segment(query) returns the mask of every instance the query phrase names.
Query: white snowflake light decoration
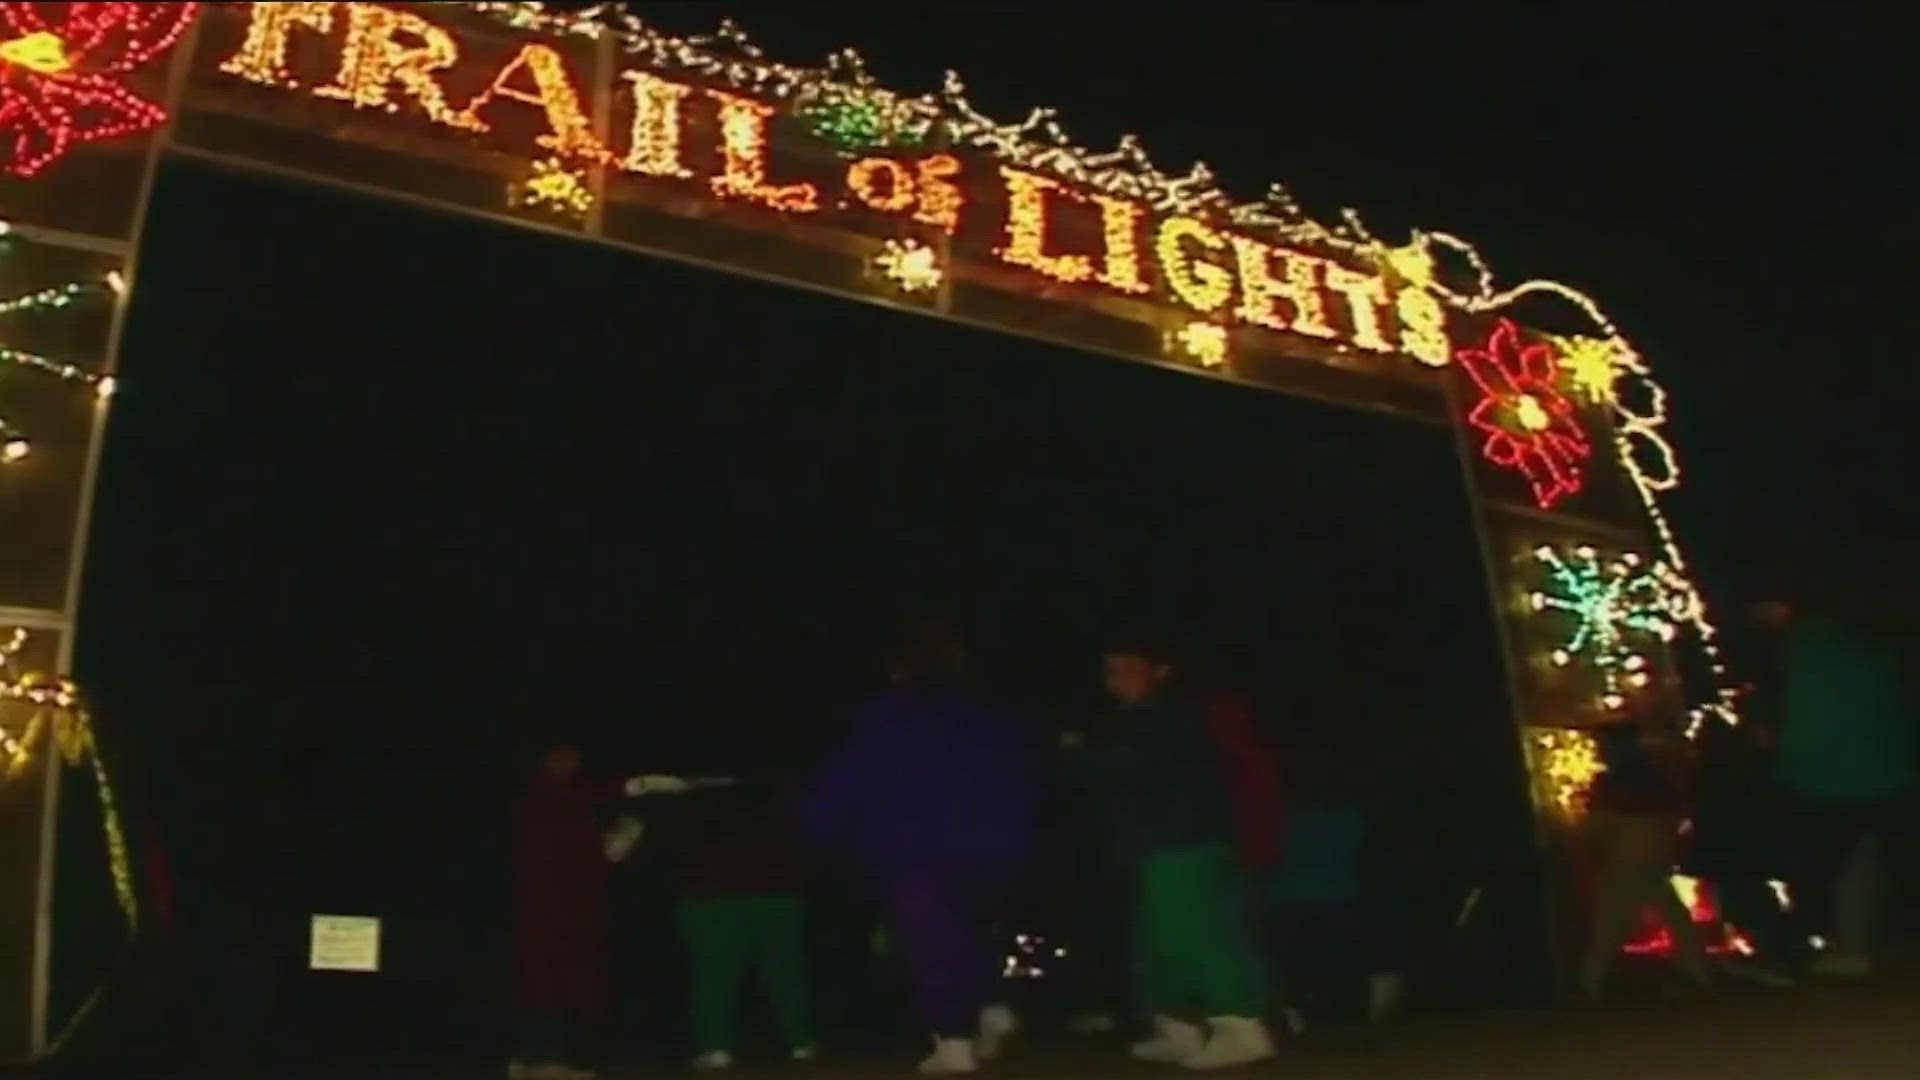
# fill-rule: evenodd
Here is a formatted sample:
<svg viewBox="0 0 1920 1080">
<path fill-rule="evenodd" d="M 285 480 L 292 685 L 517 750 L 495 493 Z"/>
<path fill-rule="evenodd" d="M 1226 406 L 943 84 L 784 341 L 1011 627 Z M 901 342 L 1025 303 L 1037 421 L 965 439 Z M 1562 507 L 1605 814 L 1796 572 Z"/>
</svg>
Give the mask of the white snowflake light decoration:
<svg viewBox="0 0 1920 1080">
<path fill-rule="evenodd" d="M 534 162 L 527 179 L 517 187 L 516 198 L 519 205 L 537 207 L 576 217 L 582 217 L 592 209 L 595 198 L 584 168 L 571 168 L 557 157 Z"/>
<path fill-rule="evenodd" d="M 1549 655 L 1555 666 L 1567 666 L 1580 659 L 1592 664 L 1602 679 L 1601 703 L 1613 711 L 1625 705 L 1628 691 L 1643 688 L 1651 681 L 1644 647 L 1654 641 L 1670 642 L 1689 612 L 1690 596 L 1660 564 L 1650 565 L 1633 553 L 1604 558 L 1591 546 L 1579 546 L 1566 555 L 1548 544 L 1533 553 L 1548 572 L 1549 588 L 1531 593 L 1530 604 L 1535 612 L 1555 612 L 1569 617 L 1570 628 Z"/>
<path fill-rule="evenodd" d="M 903 291 L 911 293 L 930 292 L 938 288 L 945 276 L 937 252 L 914 238 L 903 241 L 888 239 L 875 257 L 874 264 L 880 274 Z"/>
<path fill-rule="evenodd" d="M 1193 321 L 1185 324 L 1169 335 L 1172 344 L 1181 352 L 1197 361 L 1205 368 L 1212 369 L 1223 367 L 1226 363 L 1229 346 L 1228 334 L 1224 326 L 1203 321 Z"/>
</svg>

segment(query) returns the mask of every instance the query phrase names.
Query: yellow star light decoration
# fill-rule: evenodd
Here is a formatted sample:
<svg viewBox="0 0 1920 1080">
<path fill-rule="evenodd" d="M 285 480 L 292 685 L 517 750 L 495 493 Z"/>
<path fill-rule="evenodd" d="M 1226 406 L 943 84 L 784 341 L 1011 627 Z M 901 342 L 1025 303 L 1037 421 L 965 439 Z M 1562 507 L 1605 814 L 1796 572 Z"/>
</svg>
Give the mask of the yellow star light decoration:
<svg viewBox="0 0 1920 1080">
<path fill-rule="evenodd" d="M 1226 328 L 1218 324 L 1201 321 L 1193 321 L 1184 325 L 1172 335 L 1173 341 L 1180 350 L 1209 369 L 1222 367 L 1226 363 L 1229 343 Z"/>
<path fill-rule="evenodd" d="M 1587 732 L 1570 729 L 1554 729 L 1533 731 L 1536 767 L 1551 793 L 1555 805 L 1568 817 L 1576 817 L 1581 809 L 1581 798 L 1604 769 L 1595 740 Z"/>
<path fill-rule="evenodd" d="M 1577 392 L 1591 402 L 1597 404 L 1613 404 L 1616 400 L 1616 383 L 1619 367 L 1614 344 L 1606 339 L 1584 336 L 1549 336 L 1559 355 L 1558 366 L 1566 372 Z"/>
<path fill-rule="evenodd" d="M 1435 263 L 1429 247 L 1425 242 L 1416 241 L 1400 247 L 1383 247 L 1380 260 L 1404 282 L 1417 289 L 1429 289 L 1434 283 Z"/>
<path fill-rule="evenodd" d="M 539 207 L 574 216 L 584 216 L 593 206 L 596 197 L 587 181 L 584 168 L 572 169 L 557 157 L 533 163 L 531 176 L 521 184 L 518 199 L 519 205 Z"/>
<path fill-rule="evenodd" d="M 888 239 L 875 257 L 874 264 L 880 275 L 907 293 L 929 292 L 939 287 L 944 276 L 937 254 L 934 250 L 917 240 L 910 239 L 905 241 Z"/>
</svg>

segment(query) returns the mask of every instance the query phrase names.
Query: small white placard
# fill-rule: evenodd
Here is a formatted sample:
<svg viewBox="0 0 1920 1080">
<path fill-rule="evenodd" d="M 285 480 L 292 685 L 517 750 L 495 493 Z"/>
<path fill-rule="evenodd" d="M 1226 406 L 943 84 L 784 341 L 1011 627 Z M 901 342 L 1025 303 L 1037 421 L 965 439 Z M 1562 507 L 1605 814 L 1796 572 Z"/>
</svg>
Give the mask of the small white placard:
<svg viewBox="0 0 1920 1080">
<path fill-rule="evenodd" d="M 311 918 L 310 968 L 315 971 L 378 972 L 380 960 L 380 919 L 372 917 L 328 915 L 316 915 Z"/>
</svg>

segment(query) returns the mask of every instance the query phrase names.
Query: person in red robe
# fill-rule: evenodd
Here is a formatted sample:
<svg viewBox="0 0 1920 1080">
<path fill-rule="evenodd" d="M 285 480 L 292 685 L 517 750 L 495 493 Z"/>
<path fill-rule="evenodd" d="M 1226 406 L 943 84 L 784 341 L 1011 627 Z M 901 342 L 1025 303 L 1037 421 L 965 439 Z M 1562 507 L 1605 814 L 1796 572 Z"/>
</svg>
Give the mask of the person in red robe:
<svg viewBox="0 0 1920 1080">
<path fill-rule="evenodd" d="M 638 782 L 596 781 L 583 775 L 581 752 L 570 744 L 549 748 L 517 807 L 513 941 L 514 983 L 521 1024 L 517 1054 L 508 1072 L 517 1080 L 585 1080 L 591 1075 L 569 1063 L 579 1031 L 603 1015 L 611 986 L 608 962 L 611 914 L 609 856 L 603 838 L 607 814 L 623 793 L 635 793 Z"/>
<path fill-rule="evenodd" d="M 1243 870 L 1257 872 L 1272 867 L 1278 858 L 1284 811 L 1277 758 L 1256 725 L 1250 704 L 1237 694 L 1221 693 L 1210 698 L 1205 711 L 1209 731 L 1225 757 L 1235 816 L 1235 850 Z"/>
</svg>

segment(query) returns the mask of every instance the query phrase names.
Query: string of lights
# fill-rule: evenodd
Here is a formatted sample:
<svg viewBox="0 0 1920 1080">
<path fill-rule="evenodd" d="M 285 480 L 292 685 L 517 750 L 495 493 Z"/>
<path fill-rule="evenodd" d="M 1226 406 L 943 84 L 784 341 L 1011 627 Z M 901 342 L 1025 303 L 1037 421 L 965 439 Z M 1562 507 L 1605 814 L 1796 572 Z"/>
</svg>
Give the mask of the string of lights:
<svg viewBox="0 0 1920 1080">
<path fill-rule="evenodd" d="M 111 781 L 97 745 L 92 723 L 77 686 L 71 680 L 15 671 L 17 659 L 29 639 L 26 631 L 15 627 L 6 643 L 0 646 L 0 764 L 9 778 L 19 775 L 33 759 L 43 741 L 70 766 L 89 765 L 93 774 L 114 891 L 130 936 L 138 928 L 138 905 L 129 853 Z"/>
<path fill-rule="evenodd" d="M 59 311 L 83 302 L 117 293 L 123 286 L 122 278 L 115 272 L 99 280 L 70 282 L 0 302 L 0 318 Z M 97 396 L 104 398 L 112 394 L 117 383 L 110 377 L 99 375 L 71 363 L 53 359 L 41 354 L 0 343 L 0 364 L 34 371 L 62 381 L 92 387 Z M 28 435 L 16 428 L 0 413 L 0 463 L 18 462 L 30 454 L 32 445 Z M 11 231 L 0 226 L 0 234 Z"/>
<path fill-rule="evenodd" d="M 33 759 L 36 749 L 45 742 L 70 766 L 89 764 L 94 776 L 115 893 L 131 934 L 137 926 L 138 911 L 128 854 L 110 778 L 97 750 L 93 727 L 74 681 L 18 671 L 19 658 L 29 639 L 28 631 L 15 627 L 0 648 L 0 774 L 10 779 L 20 774 Z M 117 270 L 94 280 L 68 282 L 0 301 L 0 319 L 49 314 L 108 299 L 124 291 L 124 280 Z M 88 386 L 101 401 L 115 392 L 116 380 L 71 363 L 0 343 L 0 366 L 19 368 L 68 383 Z M 0 462 L 18 462 L 29 454 L 31 445 L 26 435 L 0 415 Z M 0 235 L 11 239 L 12 227 L 0 221 Z M 17 250 L 11 243 L 5 250 L 10 254 Z"/>
<path fill-rule="evenodd" d="M 910 97 L 877 86 L 858 53 L 843 49 L 817 68 L 774 63 L 731 21 L 709 35 L 670 36 L 607 4 L 564 13 L 528 2 L 470 2 L 463 6 L 519 28 L 598 39 L 611 34 L 620 50 L 657 72 L 689 72 L 721 103 L 726 171 L 713 180 L 718 193 L 800 213 L 819 205 L 812 185 L 769 183 L 765 171 L 767 99 L 787 102 L 800 116 L 833 108 L 833 130 L 856 141 L 882 136 L 975 149 L 995 157 L 1008 178 L 1014 205 L 1007 252 L 1063 281 L 1099 280 L 1127 292 L 1139 279 L 1132 233 L 1138 204 L 1209 227 L 1229 228 L 1245 321 L 1310 335 L 1330 336 L 1318 289 L 1302 288 L 1326 260 L 1270 247 L 1250 234 L 1352 256 L 1409 286 L 1393 291 L 1404 350 L 1432 367 L 1451 361 L 1444 310 L 1494 315 L 1529 297 L 1555 297 L 1583 314 L 1594 333 L 1555 341 L 1559 362 L 1578 392 L 1613 409 L 1613 450 L 1648 514 L 1664 565 L 1683 576 L 1688 565 L 1660 500 L 1680 482 L 1677 455 L 1664 433 L 1668 398 L 1644 359 L 1587 293 L 1543 278 L 1501 289 L 1477 248 L 1452 234 L 1414 230 L 1403 244 L 1384 242 L 1349 208 L 1329 226 L 1309 216 L 1283 184 L 1250 203 L 1231 199 L 1202 161 L 1177 174 L 1157 167 L 1139 137 L 1125 134 L 1110 151 L 1076 146 L 1053 109 L 1035 108 L 1017 122 L 998 121 L 975 108 L 958 73 L 949 72 L 937 91 Z M 199 5 L 69 4 L 59 25 L 40 15 L 41 5 L 0 5 L 0 110 L 15 151 L 0 166 L 30 176 L 80 141 L 108 138 L 158 124 L 165 113 L 119 85 L 117 79 L 175 44 Z M 362 108 L 388 108 L 392 87 L 424 99 L 447 51 L 414 42 L 416 27 L 376 5 L 346 5 L 350 41 L 336 82 L 340 97 Z M 487 91 L 457 114 L 441 103 L 444 123 L 484 131 L 481 109 L 504 96 L 545 109 L 551 133 L 540 138 L 562 164 L 607 160 L 553 47 L 528 42 Z M 1105 263 L 1045 252 L 1043 235 L 1027 235 L 1056 189 L 1061 197 L 1100 201 L 1109 241 Z M 1689 712 L 1694 725 L 1711 712 L 1737 722 L 1737 695 L 1728 683 L 1705 604 L 1694 602 L 1688 620 L 1719 685 Z M 257 81 L 286 80 L 285 35 L 256 22 L 235 60 Z M 1504 394 L 1508 427 L 1526 431 L 1546 419 L 1547 440 L 1571 457 L 1580 446 L 1569 432 L 1552 432 L 1557 418 L 1544 394 Z M 1362 282 L 1349 289 L 1327 278 L 1355 310 L 1356 344 L 1372 347 L 1361 313 L 1376 310 L 1375 286 Z M 659 135 L 684 94 L 663 89 L 634 122 Z M 336 5 L 278 4 L 275 16 L 317 28 Z M 663 171 L 680 169 L 676 146 L 654 142 L 633 149 Z M 1578 476 L 1550 467 L 1535 488 L 1561 498 Z M 916 217 L 952 222 L 958 188 L 949 207 L 923 193 Z M 1441 256 L 1467 268 L 1464 285 L 1437 272 Z M 36 367 L 36 358 L 9 352 L 0 358 Z M 530 77 L 537 94 L 509 85 Z"/>
</svg>

